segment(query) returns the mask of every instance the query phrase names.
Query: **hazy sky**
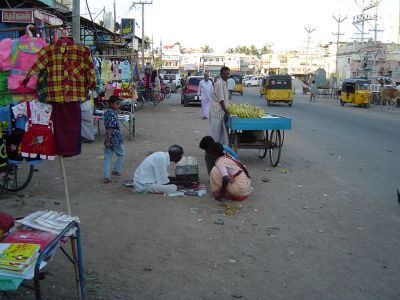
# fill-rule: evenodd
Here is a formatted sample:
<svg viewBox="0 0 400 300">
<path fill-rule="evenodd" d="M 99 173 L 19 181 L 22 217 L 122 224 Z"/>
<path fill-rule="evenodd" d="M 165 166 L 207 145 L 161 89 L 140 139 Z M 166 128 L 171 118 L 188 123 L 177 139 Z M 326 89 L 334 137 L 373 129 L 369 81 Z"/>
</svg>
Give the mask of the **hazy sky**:
<svg viewBox="0 0 400 300">
<path fill-rule="evenodd" d="M 155 45 L 159 45 L 161 38 L 163 45 L 172 44 L 178 40 L 186 48 L 197 48 L 207 44 L 217 51 L 223 52 L 230 47 L 255 44 L 260 49 L 264 43 L 273 43 L 273 50 L 292 49 L 306 46 L 307 33 L 304 27 L 317 29 L 311 34 L 312 43 L 317 44 L 337 40 L 332 33 L 337 31 L 337 24 L 331 16 L 338 15 L 349 17 L 341 25 L 341 31 L 346 35 L 340 36 L 341 40 L 354 40 L 356 29 L 353 25 L 353 16 L 360 14 L 361 10 L 358 5 L 369 4 L 371 0 L 258 0 L 247 0 L 243 1 L 233 0 L 153 0 L 153 5 L 145 5 L 145 35 L 153 37 Z M 381 0 L 378 11 L 380 28 L 385 32 L 378 32 L 378 39 L 387 42 L 397 42 L 399 10 L 399 0 Z M 141 8 L 129 10 L 133 1 L 123 0 L 116 0 L 118 22 L 122 17 L 129 18 L 135 18 L 141 26 Z M 112 0 L 87 0 L 93 16 L 104 7 L 109 11 L 113 10 Z M 85 0 L 81 0 L 81 13 L 85 14 L 84 4 Z M 371 15 L 375 14 L 375 9 L 367 11 Z M 366 32 L 373 28 L 366 24 Z M 141 34 L 141 27 L 136 30 Z"/>
</svg>

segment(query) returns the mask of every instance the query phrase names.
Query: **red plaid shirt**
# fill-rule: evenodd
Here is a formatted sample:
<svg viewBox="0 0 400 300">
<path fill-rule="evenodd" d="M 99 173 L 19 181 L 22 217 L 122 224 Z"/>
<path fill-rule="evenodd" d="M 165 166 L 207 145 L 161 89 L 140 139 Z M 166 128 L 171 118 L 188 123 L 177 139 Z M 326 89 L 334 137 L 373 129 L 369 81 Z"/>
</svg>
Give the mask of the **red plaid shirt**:
<svg viewBox="0 0 400 300">
<path fill-rule="evenodd" d="M 74 44 L 73 40 L 66 40 L 60 39 L 54 44 L 45 46 L 40 52 L 34 64 L 28 72 L 28 76 L 32 76 L 42 70 L 46 69 L 48 73 L 47 82 L 47 102 L 56 102 L 60 103 L 81 101 L 85 100 L 89 89 L 95 90 L 95 77 L 94 66 L 89 49 L 85 46 Z"/>
</svg>

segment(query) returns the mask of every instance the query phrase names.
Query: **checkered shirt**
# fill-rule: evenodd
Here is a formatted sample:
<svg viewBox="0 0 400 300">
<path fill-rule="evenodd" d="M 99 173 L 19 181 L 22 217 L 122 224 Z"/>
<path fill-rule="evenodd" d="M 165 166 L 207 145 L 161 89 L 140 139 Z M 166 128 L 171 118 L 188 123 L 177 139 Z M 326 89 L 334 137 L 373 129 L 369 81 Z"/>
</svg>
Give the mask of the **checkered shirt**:
<svg viewBox="0 0 400 300">
<path fill-rule="evenodd" d="M 47 81 L 47 102 L 59 102 L 57 103 L 84 101 L 86 98 L 88 90 L 95 90 L 95 77 L 94 66 L 89 49 L 84 46 L 74 44 L 72 40 L 67 42 L 60 39 L 54 44 L 45 46 L 40 52 L 36 60 L 31 68 L 28 72 L 29 77 L 40 72 L 42 70 L 47 70 L 48 74 Z"/>
</svg>

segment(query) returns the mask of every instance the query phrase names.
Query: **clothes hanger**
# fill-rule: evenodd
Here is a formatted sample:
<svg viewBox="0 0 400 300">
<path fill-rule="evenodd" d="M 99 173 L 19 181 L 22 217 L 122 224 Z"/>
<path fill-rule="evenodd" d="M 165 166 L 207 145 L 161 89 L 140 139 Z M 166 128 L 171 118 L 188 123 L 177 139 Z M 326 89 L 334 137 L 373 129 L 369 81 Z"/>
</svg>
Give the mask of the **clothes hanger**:
<svg viewBox="0 0 400 300">
<path fill-rule="evenodd" d="M 33 37 L 33 33 L 32 33 L 31 29 L 35 27 L 31 24 L 28 24 L 26 27 L 26 34 L 30 36 L 31 37 Z"/>
</svg>

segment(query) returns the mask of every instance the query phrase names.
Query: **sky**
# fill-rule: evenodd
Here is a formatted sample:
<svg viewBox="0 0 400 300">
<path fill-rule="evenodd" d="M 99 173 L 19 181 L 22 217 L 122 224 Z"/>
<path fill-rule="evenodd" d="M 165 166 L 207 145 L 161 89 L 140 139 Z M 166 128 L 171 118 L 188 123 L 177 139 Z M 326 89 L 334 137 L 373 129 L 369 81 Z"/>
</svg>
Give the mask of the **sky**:
<svg viewBox="0 0 400 300">
<path fill-rule="evenodd" d="M 153 0 L 152 5 L 145 5 L 144 30 L 146 36 L 153 37 L 154 47 L 158 46 L 161 40 L 163 45 L 170 45 L 179 41 L 184 48 L 199 48 L 205 45 L 209 45 L 217 52 L 224 52 L 229 48 L 233 48 L 239 45 L 249 46 L 253 44 L 259 49 L 265 44 L 273 44 L 272 49 L 276 51 L 298 49 L 306 46 L 307 34 L 306 29 L 315 29 L 310 36 L 312 45 L 336 41 L 337 23 L 332 16 L 348 17 L 341 24 L 341 41 L 351 41 L 356 39 L 356 27 L 352 24 L 353 17 L 361 13 L 361 6 L 369 4 L 370 0 L 245 0 Z M 378 11 L 378 29 L 385 31 L 378 33 L 378 40 L 385 42 L 398 42 L 399 6 L 400 0 L 381 0 Z M 129 10 L 133 1 L 125 0 L 116 0 L 117 22 L 122 18 L 135 18 L 139 26 L 142 24 L 142 18 L 141 5 L 136 8 Z M 113 0 L 87 0 L 92 14 L 97 15 L 104 6 L 107 11 L 113 11 Z M 85 0 L 81 0 L 81 14 L 87 18 L 85 7 Z M 137 27 L 137 35 L 141 36 L 142 27 Z M 374 15 L 376 9 L 370 9 L 367 14 Z M 374 28 L 366 23 L 366 32 Z M 373 31 L 369 36 L 373 39 Z"/>
</svg>

